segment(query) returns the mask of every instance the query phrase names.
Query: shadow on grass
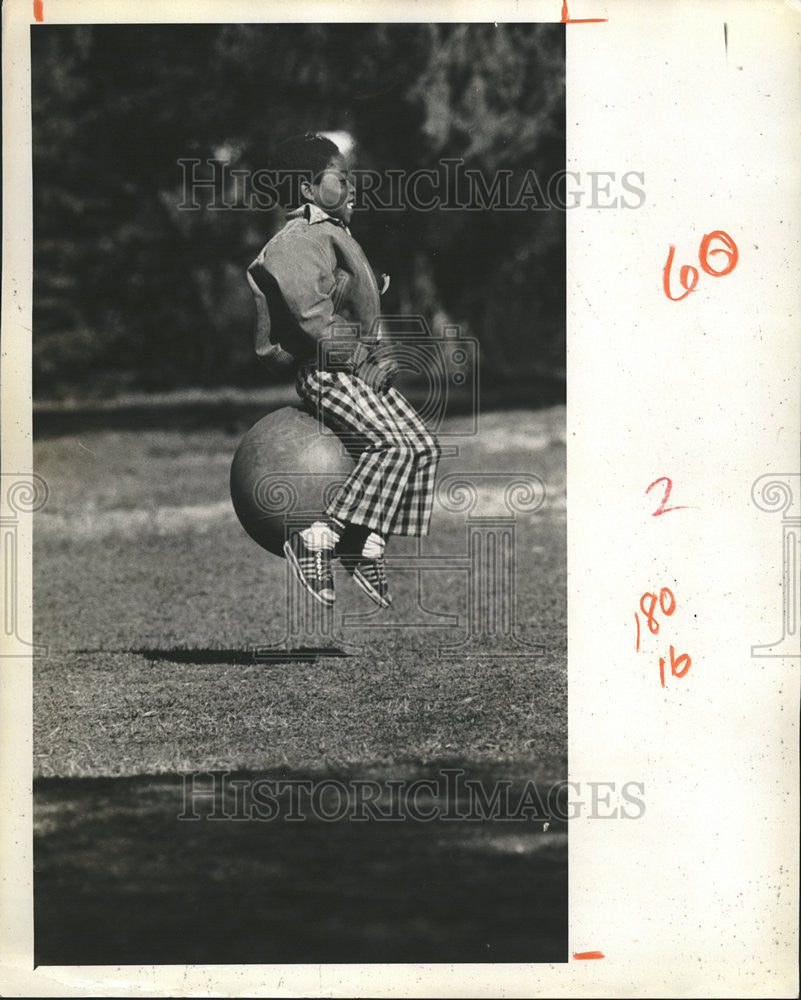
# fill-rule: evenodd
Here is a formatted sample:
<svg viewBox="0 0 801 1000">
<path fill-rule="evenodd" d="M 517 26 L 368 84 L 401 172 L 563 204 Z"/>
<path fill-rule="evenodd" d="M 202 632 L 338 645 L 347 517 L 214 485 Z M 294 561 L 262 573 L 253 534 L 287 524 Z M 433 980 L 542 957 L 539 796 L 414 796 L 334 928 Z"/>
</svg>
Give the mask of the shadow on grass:
<svg viewBox="0 0 801 1000">
<path fill-rule="evenodd" d="M 350 656 L 347 652 L 337 647 L 302 647 L 295 649 L 274 649 L 266 647 L 259 647 L 248 649 L 216 649 L 212 648 L 192 649 L 181 648 L 167 649 L 139 649 L 131 651 L 151 662 L 167 662 L 179 664 L 204 665 L 248 665 L 256 663 L 268 663 L 272 665 L 315 662 L 322 658 L 340 658 Z"/>
<path fill-rule="evenodd" d="M 563 820 L 501 817 L 496 796 L 506 783 L 506 802 L 518 802 L 523 783 L 502 778 L 498 768 L 459 772 L 481 785 L 482 809 L 476 815 L 475 800 L 463 790 L 424 789 L 447 772 L 418 768 L 411 773 L 388 767 L 364 780 L 327 773 L 313 777 L 259 772 L 176 774 L 130 778 L 43 778 L 34 783 L 34 858 L 35 956 L 37 965 L 104 964 L 470 962 L 563 962 L 567 960 L 567 827 Z M 379 790 L 359 800 L 359 780 Z M 369 798 L 376 810 L 360 818 L 358 806 Z M 409 794 L 415 782 L 422 793 Z"/>
<path fill-rule="evenodd" d="M 297 405 L 297 395 L 292 385 L 281 385 L 254 394 L 254 398 L 227 398 L 219 391 L 209 391 L 209 399 L 195 398 L 184 400 L 177 393 L 172 399 L 169 393 L 159 400 L 143 395 L 134 402 L 89 400 L 77 405 L 36 403 L 33 413 L 34 437 L 40 439 L 94 431 L 157 430 L 171 429 L 187 432 L 216 428 L 232 435 L 241 434 L 267 413 L 286 405 Z M 565 403 L 565 378 L 538 374 L 483 389 L 478 407 L 480 412 L 518 407 L 538 409 Z M 476 402 L 471 392 L 451 387 L 448 394 L 447 417 L 455 417 L 476 413 Z M 412 404 L 421 407 L 428 403 L 428 387 L 409 386 L 402 388 Z"/>
</svg>

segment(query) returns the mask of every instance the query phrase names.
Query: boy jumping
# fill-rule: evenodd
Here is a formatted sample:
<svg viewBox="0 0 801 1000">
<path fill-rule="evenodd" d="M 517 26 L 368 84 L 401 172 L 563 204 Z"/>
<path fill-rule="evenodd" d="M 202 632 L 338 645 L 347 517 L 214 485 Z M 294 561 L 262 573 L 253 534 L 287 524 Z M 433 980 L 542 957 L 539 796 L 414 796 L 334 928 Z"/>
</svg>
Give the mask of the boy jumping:
<svg viewBox="0 0 801 1000">
<path fill-rule="evenodd" d="M 405 397 L 390 385 L 397 370 L 377 335 L 380 308 L 378 282 L 363 252 L 348 228 L 353 210 L 354 188 L 346 162 L 335 143 L 321 136 L 309 133 L 286 140 L 274 150 L 272 167 L 278 177 L 291 182 L 282 193 L 282 204 L 289 209 L 287 221 L 248 269 L 249 282 L 257 300 L 256 354 L 273 370 L 297 365 L 296 388 L 299 396 L 317 417 L 341 436 L 356 459 L 356 467 L 318 521 L 287 539 L 283 551 L 301 583 L 316 600 L 329 607 L 334 601 L 333 554 L 346 528 L 355 527 L 363 540 L 355 555 L 342 558 L 343 563 L 372 601 L 385 608 L 392 603 L 385 574 L 384 545 L 389 534 L 420 536 L 428 532 L 440 446 Z M 358 340 L 339 341 L 347 350 L 320 348 L 323 341 L 334 341 L 336 329 L 346 327 L 358 331 Z"/>
</svg>

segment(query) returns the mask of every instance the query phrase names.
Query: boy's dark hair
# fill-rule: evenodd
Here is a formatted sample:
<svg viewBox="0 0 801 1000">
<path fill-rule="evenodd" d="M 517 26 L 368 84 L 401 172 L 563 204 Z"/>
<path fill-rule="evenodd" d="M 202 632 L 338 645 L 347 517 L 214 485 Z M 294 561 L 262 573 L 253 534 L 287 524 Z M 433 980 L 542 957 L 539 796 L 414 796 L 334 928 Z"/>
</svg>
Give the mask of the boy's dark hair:
<svg viewBox="0 0 801 1000">
<path fill-rule="evenodd" d="M 295 136 L 285 140 L 275 147 L 270 157 L 269 165 L 281 205 L 290 208 L 301 204 L 303 200 L 300 190 L 301 181 L 306 180 L 312 183 L 318 179 L 334 156 L 340 155 L 340 151 L 334 142 L 319 134 L 308 132 Z"/>
</svg>

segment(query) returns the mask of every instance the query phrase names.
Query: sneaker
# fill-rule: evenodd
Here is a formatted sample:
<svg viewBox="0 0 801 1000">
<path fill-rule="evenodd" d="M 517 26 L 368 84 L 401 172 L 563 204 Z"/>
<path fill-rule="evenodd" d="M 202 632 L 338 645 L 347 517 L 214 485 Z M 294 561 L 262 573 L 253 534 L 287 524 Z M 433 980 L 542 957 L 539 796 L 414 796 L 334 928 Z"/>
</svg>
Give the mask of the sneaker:
<svg viewBox="0 0 801 1000">
<path fill-rule="evenodd" d="M 332 606 L 335 598 L 332 565 L 332 551 L 325 549 L 309 549 L 299 532 L 294 532 L 284 544 L 284 553 L 288 562 L 292 567 L 297 578 L 309 594 L 320 603 L 326 606 Z"/>
<path fill-rule="evenodd" d="M 383 608 L 388 608 L 392 602 L 392 598 L 389 592 L 385 569 L 385 558 L 369 559 L 362 556 L 354 558 L 346 562 L 343 558 L 343 563 L 357 583 L 376 604 Z"/>
</svg>

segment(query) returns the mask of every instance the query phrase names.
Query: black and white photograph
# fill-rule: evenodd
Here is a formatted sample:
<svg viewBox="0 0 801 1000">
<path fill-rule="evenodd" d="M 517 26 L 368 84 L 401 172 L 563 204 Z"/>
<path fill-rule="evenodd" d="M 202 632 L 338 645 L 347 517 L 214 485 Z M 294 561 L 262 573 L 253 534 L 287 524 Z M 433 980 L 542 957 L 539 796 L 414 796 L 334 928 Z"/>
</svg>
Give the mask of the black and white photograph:
<svg viewBox="0 0 801 1000">
<path fill-rule="evenodd" d="M 781 997 L 798 995 L 801 646 L 801 321 L 800 0 L 627 0 L 293 1 L 5 0 L 2 12 L 2 341 L 0 345 L 0 542 L 3 595 L 0 640 L 0 991 L 1 996 L 616 997 Z"/>
<path fill-rule="evenodd" d="M 34 862 L 35 957 L 39 964 L 563 962 L 567 960 L 565 333 L 565 25 L 559 24 L 372 24 L 34 25 L 31 30 L 34 275 L 33 303 L 34 473 L 46 497 L 34 521 Z"/>
</svg>

